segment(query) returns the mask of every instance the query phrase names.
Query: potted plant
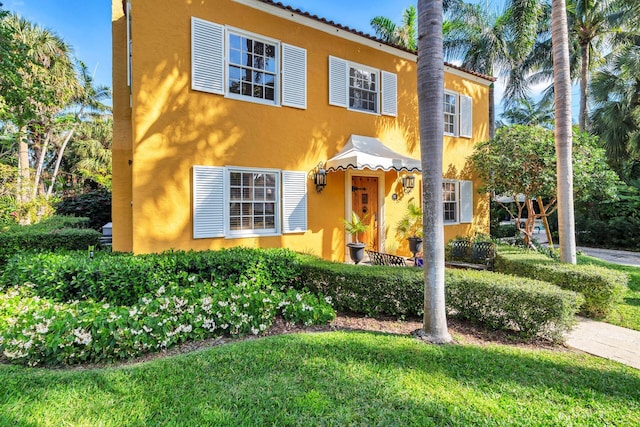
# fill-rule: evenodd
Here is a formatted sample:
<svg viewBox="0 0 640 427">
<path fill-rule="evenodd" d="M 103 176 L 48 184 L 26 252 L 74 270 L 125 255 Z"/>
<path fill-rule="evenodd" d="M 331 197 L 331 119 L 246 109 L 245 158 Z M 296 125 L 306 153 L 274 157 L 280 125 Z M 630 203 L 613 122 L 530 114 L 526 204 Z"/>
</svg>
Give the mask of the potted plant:
<svg viewBox="0 0 640 427">
<path fill-rule="evenodd" d="M 397 225 L 396 230 L 399 237 L 408 239 L 410 250 L 415 258 L 416 254 L 422 251 L 423 233 L 423 213 L 421 207 L 413 202 L 410 202 L 407 207 L 407 212 Z"/>
<path fill-rule="evenodd" d="M 364 252 L 365 244 L 358 241 L 358 234 L 365 231 L 370 227 L 366 222 L 367 214 L 362 219 L 354 212 L 352 212 L 350 220 L 344 219 L 345 229 L 347 233 L 351 235 L 353 241 L 346 244 L 349 248 L 351 260 L 357 265 L 364 257 Z"/>
</svg>

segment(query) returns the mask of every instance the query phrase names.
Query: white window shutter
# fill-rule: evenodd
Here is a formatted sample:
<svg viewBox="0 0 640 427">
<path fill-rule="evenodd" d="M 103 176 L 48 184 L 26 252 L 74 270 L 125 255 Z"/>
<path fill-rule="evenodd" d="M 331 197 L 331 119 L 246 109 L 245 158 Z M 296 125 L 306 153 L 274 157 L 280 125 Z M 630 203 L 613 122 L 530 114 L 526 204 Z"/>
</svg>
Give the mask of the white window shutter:
<svg viewBox="0 0 640 427">
<path fill-rule="evenodd" d="M 348 105 L 348 75 L 349 73 L 347 61 L 335 57 L 329 56 L 329 104 L 346 108 Z"/>
<path fill-rule="evenodd" d="M 299 233 L 307 231 L 307 175 L 305 172 L 293 171 L 282 171 L 283 191 L 282 201 L 283 209 L 283 233 Z"/>
<path fill-rule="evenodd" d="M 382 75 L 381 80 L 382 84 L 381 88 L 382 92 L 382 106 L 381 113 L 384 115 L 397 116 L 397 75 L 393 73 L 382 71 Z"/>
<path fill-rule="evenodd" d="M 282 105 L 298 108 L 306 109 L 307 99 L 307 53 L 306 49 L 286 44 L 282 44 Z"/>
<path fill-rule="evenodd" d="M 460 190 L 460 223 L 473 223 L 473 209 L 474 205 L 473 200 L 473 181 L 468 181 L 464 180 L 466 181 L 461 181 L 459 186 Z"/>
<path fill-rule="evenodd" d="M 460 95 L 460 137 L 472 138 L 472 98 L 468 96 L 464 95 Z"/>
<path fill-rule="evenodd" d="M 192 89 L 217 94 L 225 94 L 224 77 L 224 65 L 225 61 L 224 56 L 224 40 L 225 34 L 224 27 L 220 25 L 200 19 L 192 17 L 191 23 L 192 29 Z"/>
<path fill-rule="evenodd" d="M 224 215 L 225 195 L 225 169 L 221 167 L 193 166 L 193 179 L 194 193 L 193 197 L 194 203 L 193 210 L 194 238 L 202 238 L 223 237 L 225 230 L 225 219 Z"/>
</svg>

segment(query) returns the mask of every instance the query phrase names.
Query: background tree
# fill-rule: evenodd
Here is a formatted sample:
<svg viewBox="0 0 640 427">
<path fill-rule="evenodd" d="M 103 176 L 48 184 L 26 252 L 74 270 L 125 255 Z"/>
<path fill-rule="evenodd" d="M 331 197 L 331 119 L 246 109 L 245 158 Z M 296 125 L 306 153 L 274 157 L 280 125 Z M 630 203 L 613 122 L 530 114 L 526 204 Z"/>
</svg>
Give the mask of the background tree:
<svg viewBox="0 0 640 427">
<path fill-rule="evenodd" d="M 517 210 L 512 210 L 508 204 L 499 203 L 516 222 L 518 229 L 523 221 L 525 225 L 523 230 L 525 241 L 529 245 L 535 226 L 535 220 L 542 218 L 542 212 L 549 216 L 557 209 L 558 189 L 556 176 L 557 162 L 553 131 L 539 126 L 512 125 L 498 129 L 495 138 L 477 145 L 470 159 L 475 169 L 484 182 L 482 190 L 498 195 L 508 195 L 513 199 Z M 607 167 L 605 151 L 599 147 L 597 139 L 585 133 L 576 131 L 573 156 L 575 167 L 574 177 L 576 194 L 580 202 L 587 203 L 591 200 L 607 201 L 615 198 L 618 179 L 615 173 Z M 535 203 L 541 199 L 545 201 L 544 207 L 536 212 Z M 525 211 L 529 212 L 526 220 L 522 218 Z"/>
<path fill-rule="evenodd" d="M 377 37 L 388 43 L 389 43 L 413 50 L 417 50 L 417 11 L 414 5 L 411 5 L 403 11 L 403 17 L 401 25 L 397 25 L 389 18 L 382 16 L 377 16 L 371 19 L 370 24 L 374 31 Z"/>
<path fill-rule="evenodd" d="M 625 181 L 629 182 L 640 177 L 634 175 L 634 163 L 640 162 L 640 76 L 638 72 L 640 68 L 640 45 L 629 45 L 611 54 L 611 62 L 609 66 L 598 71 L 594 75 L 591 83 L 593 106 L 593 111 L 591 117 L 592 131 L 599 136 L 606 150 L 611 165 Z"/>
<path fill-rule="evenodd" d="M 517 100 L 511 103 L 509 108 L 507 108 L 501 116 L 504 121 L 505 125 L 521 124 L 526 125 L 539 125 L 548 128 L 553 128 L 555 116 L 554 107 L 552 101 L 547 98 L 542 98 L 537 104 L 530 97 L 526 97 Z"/>
<path fill-rule="evenodd" d="M 444 43 L 445 58 L 449 61 L 460 61 L 463 67 L 480 73 L 506 78 L 506 97 L 512 99 L 526 95 L 525 81 L 522 76 L 520 64 L 527 56 L 534 45 L 538 29 L 538 18 L 543 12 L 538 2 L 522 0 L 506 1 L 505 8 L 498 12 L 489 10 L 480 4 L 472 4 L 459 0 L 447 1 L 446 17 L 447 21 Z M 493 84 L 489 92 L 489 123 L 490 137 L 493 137 L 495 129 L 495 98 Z"/>
<path fill-rule="evenodd" d="M 434 209 L 433 206 L 442 206 L 442 164 L 444 129 L 444 66 L 442 32 L 443 5 L 441 0 L 419 0 L 418 5 L 419 34 L 418 41 L 418 93 L 423 194 L 423 205 L 425 294 L 424 320 L 423 331 L 431 342 L 444 343 L 452 340 L 447 328 L 445 303 L 444 262 L 444 233 L 442 209 Z"/>
</svg>

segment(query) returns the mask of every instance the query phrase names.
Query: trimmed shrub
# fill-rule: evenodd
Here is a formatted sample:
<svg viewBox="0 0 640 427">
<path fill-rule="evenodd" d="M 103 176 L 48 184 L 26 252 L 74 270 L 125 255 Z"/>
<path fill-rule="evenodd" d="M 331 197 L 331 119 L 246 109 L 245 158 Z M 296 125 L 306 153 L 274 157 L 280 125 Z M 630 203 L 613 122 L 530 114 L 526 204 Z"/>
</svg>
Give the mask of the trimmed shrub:
<svg viewBox="0 0 640 427">
<path fill-rule="evenodd" d="M 548 283 L 483 271 L 446 270 L 446 299 L 449 312 L 463 318 L 482 323 L 492 328 L 515 330 L 527 337 L 537 336 L 561 342 L 564 333 L 574 325 L 574 316 L 584 299 L 579 293 L 563 290 Z M 423 311 L 424 297 L 424 272 L 418 269 L 377 266 L 354 266 L 323 261 L 312 257 L 305 257 L 302 266 L 302 278 L 300 285 L 314 292 L 319 292 L 332 298 L 333 306 L 338 310 L 347 310 L 372 316 L 387 315 L 399 317 L 421 315 Z"/>
<path fill-rule="evenodd" d="M 585 298 L 580 310 L 581 314 L 593 318 L 603 318 L 611 311 L 614 305 L 621 297 L 623 291 L 629 279 L 627 274 L 602 267 L 590 265 L 575 265 L 557 262 L 539 253 L 511 247 L 499 246 L 495 266 L 496 271 L 517 276 L 536 279 L 551 283 L 565 289 L 581 293 Z"/>
<path fill-rule="evenodd" d="M 103 188 L 75 196 L 65 198 L 57 204 L 55 208 L 58 215 L 65 215 L 83 217 L 89 218 L 89 227 L 98 230 L 104 225 L 111 221 L 111 208 L 112 198 L 110 190 Z"/>
<path fill-rule="evenodd" d="M 8 231 L 0 233 L 0 265 L 4 264 L 10 257 L 19 252 L 32 250 L 41 251 L 74 250 L 87 250 L 89 246 L 99 247 L 101 234 L 94 230 L 89 229 L 67 228 L 48 230 L 44 230 L 27 226 L 18 229 L 12 228 Z"/>
<path fill-rule="evenodd" d="M 446 276 L 446 299 L 448 309 L 456 312 L 460 317 L 484 324 L 495 329 L 511 329 L 519 331 L 526 336 L 539 336 L 556 341 L 562 341 L 564 335 L 575 323 L 575 315 L 585 298 L 581 294 L 565 290 L 545 282 L 528 279 L 523 279 L 501 274 L 467 270 L 449 270 Z"/>
<path fill-rule="evenodd" d="M 97 252 L 92 260 L 87 252 L 49 253 L 27 253 L 15 255 L 7 264 L 0 280 L 0 288 L 32 283 L 38 295 L 62 302 L 89 299 L 121 305 L 132 305 L 145 293 L 154 292 L 165 283 L 172 281 L 183 286 L 190 286 L 190 282 L 204 280 L 233 284 L 245 281 L 253 283 L 264 289 L 272 287 L 284 290 L 299 276 L 299 263 L 294 252 L 284 249 L 261 249 L 234 248 L 217 251 L 189 252 L 175 251 L 158 254 L 138 255 Z"/>
</svg>

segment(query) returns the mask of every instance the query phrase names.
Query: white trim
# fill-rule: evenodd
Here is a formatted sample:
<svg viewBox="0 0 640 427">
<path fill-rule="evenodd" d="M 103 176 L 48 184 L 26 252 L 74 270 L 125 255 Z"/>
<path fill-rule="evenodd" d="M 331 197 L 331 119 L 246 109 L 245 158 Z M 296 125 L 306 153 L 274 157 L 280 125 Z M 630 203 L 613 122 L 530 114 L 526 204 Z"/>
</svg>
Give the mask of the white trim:
<svg viewBox="0 0 640 427">
<path fill-rule="evenodd" d="M 496 82 L 489 80 L 484 78 L 458 69 L 445 64 L 444 67 L 444 71 L 448 73 L 483 85 L 488 87 Z"/>
<path fill-rule="evenodd" d="M 282 202 L 282 234 L 297 233 L 305 233 L 308 229 L 308 206 L 307 202 L 308 198 L 307 184 L 308 178 L 307 173 L 303 171 L 290 171 L 282 170 L 282 192 L 281 196 Z"/>
<path fill-rule="evenodd" d="M 378 242 L 379 250 L 384 252 L 386 243 L 384 238 L 385 216 L 384 190 L 385 186 L 385 171 L 358 170 L 348 169 L 345 174 L 344 190 L 345 196 L 345 211 L 344 218 L 350 218 L 352 210 L 352 176 L 369 176 L 378 178 Z M 345 242 L 350 244 L 351 240 L 350 235 L 345 230 Z M 345 252 L 345 259 L 348 260 L 348 252 Z"/>
<path fill-rule="evenodd" d="M 397 74 L 382 70 L 380 72 L 380 113 L 383 115 L 397 117 L 397 85 Z"/>
<path fill-rule="evenodd" d="M 451 179 L 443 179 L 442 182 L 443 184 L 447 183 L 451 183 L 455 184 L 455 190 L 454 190 L 456 198 L 456 221 L 446 221 L 444 218 L 444 189 L 442 192 L 443 196 L 443 200 L 441 202 L 440 207 L 443 213 L 443 223 L 445 226 L 450 225 L 460 225 L 460 184 L 459 180 Z"/>
<path fill-rule="evenodd" d="M 460 94 L 458 100 L 459 98 L 459 129 L 458 133 L 460 137 L 467 138 L 472 138 L 473 134 L 473 99 L 466 95 Z"/>
<path fill-rule="evenodd" d="M 225 166 L 224 206 L 225 228 L 225 238 L 230 239 L 238 238 L 257 237 L 278 236 L 282 235 L 281 202 L 282 193 L 281 184 L 281 169 L 260 168 L 232 166 Z M 274 201 L 275 231 L 269 230 L 260 232 L 255 230 L 231 230 L 229 222 L 230 214 L 230 179 L 229 177 L 231 172 L 248 173 L 257 172 L 274 174 L 276 178 L 275 186 L 277 193 Z"/>
<path fill-rule="evenodd" d="M 460 180 L 459 183 L 459 206 L 460 204 L 459 213 L 459 223 L 472 223 L 473 221 L 474 194 L 473 189 L 473 181 L 467 180 Z"/>
<path fill-rule="evenodd" d="M 282 84 L 281 68 L 280 65 L 282 52 L 281 42 L 275 39 L 231 26 L 225 26 L 225 30 L 224 41 L 225 45 L 224 58 L 225 64 L 224 69 L 225 73 L 224 86 L 224 96 L 227 98 L 257 103 L 262 105 L 281 106 L 280 95 Z M 274 89 L 274 101 L 240 94 L 231 93 L 229 89 L 229 67 L 231 67 L 230 54 L 230 38 L 232 34 L 237 36 L 244 37 L 252 40 L 271 44 L 275 46 L 275 65 L 274 80 L 275 84 Z M 265 72 L 265 74 L 271 74 L 271 72 Z"/>
<path fill-rule="evenodd" d="M 303 109 L 307 109 L 307 50 L 303 48 L 284 43 L 281 43 L 281 105 L 286 106 Z"/>
</svg>

